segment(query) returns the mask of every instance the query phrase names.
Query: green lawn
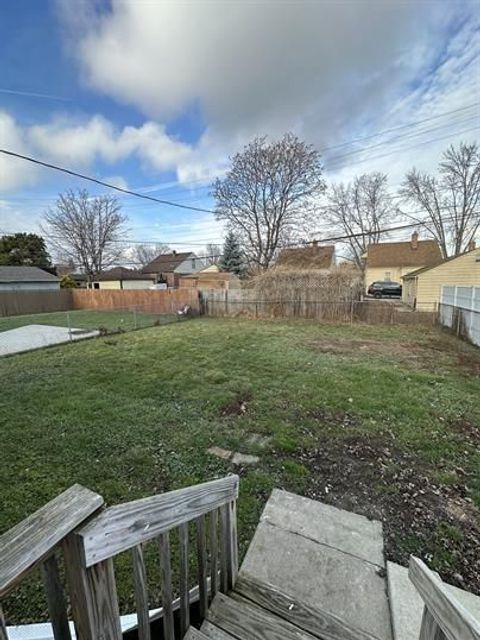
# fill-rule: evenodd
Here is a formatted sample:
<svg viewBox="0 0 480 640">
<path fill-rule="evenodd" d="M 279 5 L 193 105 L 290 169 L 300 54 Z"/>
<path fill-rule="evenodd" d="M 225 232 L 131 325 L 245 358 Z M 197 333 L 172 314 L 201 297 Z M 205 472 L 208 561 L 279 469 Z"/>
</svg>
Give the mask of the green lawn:
<svg viewBox="0 0 480 640">
<path fill-rule="evenodd" d="M 0 318 L 0 332 L 32 324 L 37 324 L 67 327 L 89 330 L 95 330 L 102 329 L 109 332 L 128 331 L 137 328 L 151 327 L 155 324 L 166 324 L 176 319 L 173 315 L 160 315 L 151 313 L 137 312 L 122 309 L 109 311 L 101 310 L 78 310 L 66 312 L 57 312 L 5 317 Z"/>
<path fill-rule="evenodd" d="M 411 551 L 421 555 L 449 581 L 478 592 L 479 579 L 480 505 L 480 351 L 433 328 L 322 325 L 307 321 L 266 321 L 199 319 L 0 359 L 0 423 L 2 438 L 2 464 L 0 468 L 0 532 L 5 530 L 76 481 L 102 494 L 110 505 L 237 472 L 242 478 L 238 511 L 240 540 L 243 554 L 271 488 L 282 487 L 384 520 L 388 556 L 405 564 Z M 46 608 L 36 582 L 17 591 L 5 604 L 7 618 L 19 621 L 40 620 Z M 119 558 L 117 580 L 123 613 L 134 610 L 128 557 Z M 211 445 L 260 456 L 258 465 L 239 468 L 206 452 Z M 159 589 L 156 551 L 150 550 L 150 582 L 153 606 Z M 247 406 L 244 415 L 235 410 L 243 400 Z M 260 445 L 256 434 L 270 438 Z"/>
</svg>

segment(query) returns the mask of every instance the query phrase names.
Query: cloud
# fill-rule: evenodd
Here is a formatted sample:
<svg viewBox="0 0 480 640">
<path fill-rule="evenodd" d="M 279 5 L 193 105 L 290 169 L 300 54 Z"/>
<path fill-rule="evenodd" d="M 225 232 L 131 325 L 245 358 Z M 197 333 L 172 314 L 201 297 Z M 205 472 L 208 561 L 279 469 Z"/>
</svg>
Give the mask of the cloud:
<svg viewBox="0 0 480 640">
<path fill-rule="evenodd" d="M 136 157 L 144 167 L 159 173 L 174 169 L 191 155 L 191 147 L 166 134 L 165 127 L 153 122 L 146 122 L 138 127 L 129 126 L 119 129 L 103 116 L 96 115 L 85 121 L 73 122 L 66 118 L 58 118 L 46 123 L 21 127 L 9 113 L 0 111 L 0 138 L 5 148 L 21 153 L 38 157 L 43 160 L 62 165 L 72 169 L 89 169 L 98 159 L 112 166 L 131 157 Z M 35 183 L 39 176 L 39 171 L 26 162 L 6 157 L 0 155 L 0 173 L 2 190 L 6 191 Z"/>
<path fill-rule="evenodd" d="M 165 122 L 199 103 L 207 129 L 192 151 L 178 162 L 179 180 L 208 179 L 225 167 L 225 158 L 256 134 L 277 135 L 292 129 L 321 148 L 352 137 L 418 118 L 419 110 L 431 114 L 459 106 L 465 100 L 472 101 L 470 78 L 478 67 L 474 56 L 479 37 L 474 2 L 380 2 L 372 0 L 353 2 L 281 2 L 266 0 L 260 3 L 215 1 L 141 3 L 134 0 L 112 0 L 109 8 L 96 12 L 93 1 L 79 15 L 75 3 L 59 2 L 68 42 L 78 62 L 85 82 L 97 91 L 134 106 L 149 119 Z"/>
</svg>

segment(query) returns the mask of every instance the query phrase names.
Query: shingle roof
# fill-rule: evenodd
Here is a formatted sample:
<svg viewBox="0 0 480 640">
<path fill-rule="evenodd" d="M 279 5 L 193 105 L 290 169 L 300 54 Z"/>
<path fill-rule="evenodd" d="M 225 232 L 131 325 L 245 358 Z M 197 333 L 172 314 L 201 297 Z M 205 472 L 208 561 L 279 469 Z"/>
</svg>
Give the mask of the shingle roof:
<svg viewBox="0 0 480 640">
<path fill-rule="evenodd" d="M 123 267 L 115 267 L 109 270 L 101 272 L 96 278 L 97 281 L 129 280 L 145 280 L 150 278 L 145 274 L 140 271 L 130 269 Z"/>
<path fill-rule="evenodd" d="M 182 262 L 191 257 L 195 257 L 192 252 L 184 252 L 182 253 L 175 253 L 161 254 L 143 268 L 141 272 L 148 273 L 173 272 Z"/>
<path fill-rule="evenodd" d="M 58 277 L 53 275 L 46 271 L 37 267 L 27 266 L 0 266 L 0 282 L 36 282 L 59 281 Z"/>
<path fill-rule="evenodd" d="M 469 253 L 477 252 L 479 257 L 477 260 L 480 259 L 480 248 L 475 248 L 465 251 L 465 252 L 455 256 L 452 256 L 435 264 L 419 268 L 404 275 L 401 279 L 409 279 L 442 265 L 462 257 Z"/>
<path fill-rule="evenodd" d="M 417 267 L 432 266 L 441 262 L 442 258 L 440 248 L 437 242 L 433 240 L 417 241 L 417 247 L 413 248 L 411 241 L 372 244 L 367 247 L 367 268 L 384 267 Z"/>
<path fill-rule="evenodd" d="M 287 267 L 294 269 L 307 269 L 311 268 L 318 269 L 327 269 L 331 267 L 333 262 L 335 247 L 332 245 L 321 246 L 314 245 L 306 247 L 283 249 L 279 255 L 276 263 L 278 266 Z"/>
</svg>

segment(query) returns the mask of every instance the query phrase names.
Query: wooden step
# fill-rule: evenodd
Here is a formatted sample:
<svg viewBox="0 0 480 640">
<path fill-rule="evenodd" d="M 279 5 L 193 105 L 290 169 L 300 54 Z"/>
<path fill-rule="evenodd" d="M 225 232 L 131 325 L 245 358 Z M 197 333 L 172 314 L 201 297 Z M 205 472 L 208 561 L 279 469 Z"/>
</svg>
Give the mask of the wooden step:
<svg viewBox="0 0 480 640">
<path fill-rule="evenodd" d="M 290 623 L 237 596 L 235 599 L 218 593 L 214 599 L 207 615 L 209 621 L 239 640 L 314 640 L 314 637 Z"/>
<path fill-rule="evenodd" d="M 221 629 L 209 621 L 205 620 L 202 625 L 201 629 L 205 636 L 211 640 L 236 640 L 235 637 Z"/>
<path fill-rule="evenodd" d="M 184 640 L 206 640 L 207 636 L 206 637 L 204 633 L 193 627 L 189 627 L 184 637 Z"/>
</svg>

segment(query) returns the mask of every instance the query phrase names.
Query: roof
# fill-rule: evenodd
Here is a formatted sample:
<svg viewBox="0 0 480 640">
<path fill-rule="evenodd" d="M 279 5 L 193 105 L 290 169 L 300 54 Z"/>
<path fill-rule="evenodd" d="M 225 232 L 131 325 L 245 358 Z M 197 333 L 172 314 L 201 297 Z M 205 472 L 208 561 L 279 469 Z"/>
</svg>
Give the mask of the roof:
<svg viewBox="0 0 480 640">
<path fill-rule="evenodd" d="M 183 262 L 192 257 L 196 257 L 194 253 L 190 252 L 176 253 L 178 252 L 172 253 L 161 254 L 145 266 L 142 270 L 143 273 L 172 272 Z"/>
<path fill-rule="evenodd" d="M 417 242 L 417 247 L 413 248 L 411 240 L 404 242 L 379 243 L 369 245 L 367 249 L 367 268 L 384 267 L 394 267 L 392 266 L 405 267 L 407 266 L 416 267 L 434 266 L 442 261 L 442 257 L 439 245 L 435 240 L 425 240 Z"/>
<path fill-rule="evenodd" d="M 278 266 L 301 269 L 306 269 L 310 268 L 319 269 L 329 269 L 333 262 L 335 249 L 334 245 L 326 245 L 324 246 L 314 245 L 298 248 L 288 248 L 281 251 L 276 262 Z"/>
<path fill-rule="evenodd" d="M 190 279 L 193 280 L 228 280 L 236 277 L 233 273 L 229 272 L 216 272 L 200 271 L 193 274 L 182 276 L 182 280 Z"/>
<path fill-rule="evenodd" d="M 115 267 L 109 270 L 101 272 L 96 278 L 97 281 L 131 280 L 146 280 L 150 279 L 147 274 L 143 273 L 140 271 L 130 269 L 123 267 Z"/>
<path fill-rule="evenodd" d="M 0 266 L 0 282 L 58 282 L 59 278 L 44 270 L 37 267 L 27 266 Z"/>
<path fill-rule="evenodd" d="M 436 268 L 445 264 L 453 261 L 457 259 L 461 258 L 469 253 L 478 252 L 480 260 L 480 248 L 477 247 L 470 250 L 455 256 L 452 256 L 433 265 L 423 267 L 410 272 L 401 277 L 404 279 L 409 279 L 417 276 L 423 273 Z"/>
</svg>

